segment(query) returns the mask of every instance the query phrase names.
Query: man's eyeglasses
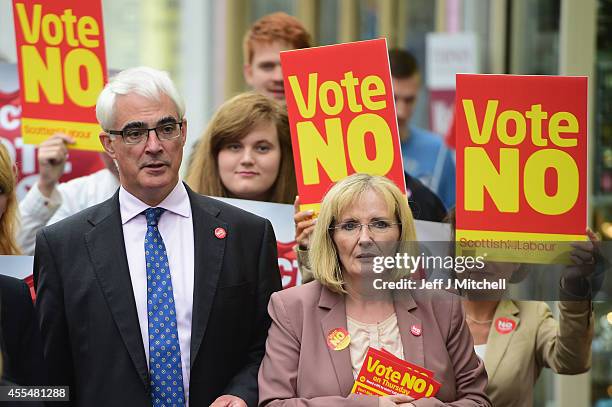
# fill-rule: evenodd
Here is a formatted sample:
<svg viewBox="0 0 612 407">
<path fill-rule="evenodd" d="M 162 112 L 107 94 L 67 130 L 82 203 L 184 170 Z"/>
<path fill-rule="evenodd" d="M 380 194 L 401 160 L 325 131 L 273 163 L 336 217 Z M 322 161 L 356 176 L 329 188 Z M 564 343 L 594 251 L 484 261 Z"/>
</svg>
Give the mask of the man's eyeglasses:
<svg viewBox="0 0 612 407">
<path fill-rule="evenodd" d="M 383 234 L 387 232 L 392 229 L 396 225 L 400 225 L 400 223 L 393 223 L 383 220 L 378 220 L 365 224 L 361 224 L 357 222 L 353 222 L 351 221 L 338 224 L 329 228 L 329 230 L 338 232 L 349 235 L 356 235 L 360 233 L 363 226 L 367 226 L 369 231 L 374 234 Z"/>
<path fill-rule="evenodd" d="M 131 145 L 139 144 L 147 141 L 150 131 L 155 131 L 156 135 L 159 140 L 171 140 L 177 138 L 181 135 L 182 126 L 183 122 L 170 122 L 161 124 L 153 128 L 130 128 L 122 130 L 107 130 L 106 133 L 113 135 L 120 135 L 125 143 Z"/>
</svg>

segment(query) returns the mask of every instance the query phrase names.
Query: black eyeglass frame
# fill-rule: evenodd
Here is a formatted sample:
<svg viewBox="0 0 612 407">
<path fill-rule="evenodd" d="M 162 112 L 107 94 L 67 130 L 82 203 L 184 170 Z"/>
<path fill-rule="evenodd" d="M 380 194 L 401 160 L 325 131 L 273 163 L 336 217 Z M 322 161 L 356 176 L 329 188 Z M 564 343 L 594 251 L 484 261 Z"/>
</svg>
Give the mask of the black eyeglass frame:
<svg viewBox="0 0 612 407">
<path fill-rule="evenodd" d="M 105 130 L 106 133 L 110 135 L 119 135 L 122 139 L 125 144 L 132 145 L 136 145 L 147 141 L 151 131 L 154 131 L 157 137 L 160 141 L 173 140 L 179 137 L 182 133 L 182 128 L 184 121 L 178 122 L 168 122 L 160 124 L 153 128 L 131 128 L 120 130 Z M 146 131 L 146 136 L 142 140 L 135 143 L 131 143 L 126 141 L 124 132 L 131 130 L 139 130 Z M 159 136 L 158 129 L 168 125 L 179 125 L 179 130 L 177 133 L 177 135 L 170 138 L 162 138 Z"/>
</svg>

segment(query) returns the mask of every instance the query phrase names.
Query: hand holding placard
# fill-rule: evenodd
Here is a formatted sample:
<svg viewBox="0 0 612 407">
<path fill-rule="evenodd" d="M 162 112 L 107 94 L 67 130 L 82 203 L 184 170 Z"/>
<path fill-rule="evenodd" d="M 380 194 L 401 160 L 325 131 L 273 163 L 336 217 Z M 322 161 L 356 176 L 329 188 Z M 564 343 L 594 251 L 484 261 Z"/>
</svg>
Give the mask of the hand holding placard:
<svg viewBox="0 0 612 407">
<path fill-rule="evenodd" d="M 68 157 L 68 152 L 67 145 L 75 143 L 73 139 L 66 135 L 59 133 L 54 135 L 40 144 L 38 150 L 39 177 L 38 186 L 41 193 L 47 198 L 51 197 L 52 192 L 64 172 L 64 168 Z"/>
</svg>

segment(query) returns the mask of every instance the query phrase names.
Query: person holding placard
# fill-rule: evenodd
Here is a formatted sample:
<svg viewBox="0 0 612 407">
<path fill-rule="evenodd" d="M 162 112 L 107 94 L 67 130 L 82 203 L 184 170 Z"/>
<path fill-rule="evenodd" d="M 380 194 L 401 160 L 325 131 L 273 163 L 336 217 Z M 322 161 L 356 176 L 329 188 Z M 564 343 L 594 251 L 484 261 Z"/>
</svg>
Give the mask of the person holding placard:
<svg viewBox="0 0 612 407">
<path fill-rule="evenodd" d="M 119 176 L 113 160 L 105 153 L 99 154 L 106 167 L 91 174 L 76 178 L 59 184 L 60 177 L 64 174 L 64 170 L 68 156 L 68 145 L 75 142 L 72 138 L 62 133 L 58 133 L 39 144 L 37 154 L 39 169 L 39 179 L 31 188 L 19 204 L 21 216 L 21 225 L 17 237 L 20 245 L 25 254 L 34 255 L 36 233 L 43 227 L 54 223 L 110 198 L 119 187 Z"/>
<path fill-rule="evenodd" d="M 385 39 L 377 39 L 344 44 L 339 44 L 281 53 L 294 152 L 297 166 L 299 199 L 295 201 L 294 219 L 298 246 L 298 260 L 306 282 L 309 278 L 307 259 L 308 235 L 312 231 L 318 206 L 324 193 L 330 184 L 356 172 L 383 175 L 395 182 L 408 200 L 413 215 L 416 219 L 441 222 L 446 216 L 446 208 L 439 198 L 402 165 L 401 122 L 398 130 L 399 111 L 395 110 L 394 96 L 397 100 L 394 83 L 393 66 L 389 67 L 389 54 Z"/>
<path fill-rule="evenodd" d="M 224 103 L 215 114 L 193 153 L 186 179 L 187 183 L 197 192 L 205 195 L 280 203 L 293 203 L 297 190 L 286 109 L 274 100 L 255 92 L 248 92 L 239 95 Z"/>
<path fill-rule="evenodd" d="M 22 385 L 44 385 L 44 367 L 42 349 L 39 330 L 36 321 L 32 299 L 29 288 L 25 282 L 15 278 L 0 274 L 0 337 L 2 360 L 0 371 L 4 382 Z M 17 224 L 18 208 L 15 188 L 16 182 L 15 168 L 5 147 L 0 142 L 0 255 L 17 255 L 21 254 L 15 238 L 15 231 Z"/>
<path fill-rule="evenodd" d="M 561 299 L 558 303 L 559 317 L 555 320 L 547 303 L 542 301 L 521 301 L 502 298 L 505 290 L 485 290 L 469 289 L 459 291 L 466 298 L 463 302 L 466 313 L 466 321 L 474 340 L 476 353 L 484 361 L 489 377 L 487 392 L 494 406 L 533 406 L 533 388 L 543 368 L 548 367 L 558 374 L 573 375 L 588 371 L 591 364 L 591 345 L 594 333 L 594 317 L 591 299 L 592 285 L 589 280 L 595 269 L 599 257 L 597 247 L 598 238 L 592 231 L 586 230 L 590 241 L 573 243 L 574 249 L 571 254 L 573 265 L 567 267 L 560 283 Z M 497 281 L 503 279 L 510 283 L 521 281 L 529 271 L 525 267 L 529 265 L 514 263 L 488 262 L 483 270 L 469 270 L 456 276 L 459 280 L 464 279 Z M 453 231 L 455 218 L 452 210 L 450 218 Z"/>
<path fill-rule="evenodd" d="M 17 237 L 24 254 L 34 255 L 36 233 L 43 227 L 75 214 L 80 211 L 108 199 L 119 187 L 118 173 L 111 159 L 102 155 L 106 168 L 89 175 L 77 178 L 64 183 L 58 183 L 65 170 L 69 146 L 78 150 L 103 151 L 97 137 L 100 129 L 95 116 L 95 103 L 107 80 L 106 52 L 101 1 L 71 2 L 44 2 L 28 0 L 15 0 L 13 4 L 17 58 L 20 86 L 20 108 L 21 136 L 25 145 L 37 145 L 39 177 L 20 203 L 22 225 Z"/>
<path fill-rule="evenodd" d="M 395 184 L 387 178 L 364 174 L 354 174 L 336 183 L 325 196 L 311 240 L 309 256 L 316 281 L 273 294 L 268 309 L 272 321 L 266 345 L 266 352 L 259 371 L 259 405 L 291 406 L 439 406 L 450 405 L 473 406 L 492 406 L 485 393 L 487 381 L 484 365 L 473 352 L 473 345 L 459 298 L 443 291 L 432 296 L 411 289 L 397 295 L 387 290 L 372 292 L 374 256 L 393 255 L 399 242 L 409 244 L 416 239 L 413 218 L 405 198 Z M 431 371 L 442 385 L 435 397 L 414 400 L 404 395 L 380 397 L 350 394 L 356 377 L 364 362 L 368 347 L 383 348 L 397 357 Z M 333 338 L 340 333 L 347 339 L 342 346 L 333 345 Z"/>
<path fill-rule="evenodd" d="M 455 259 L 470 256 L 486 258 L 481 271 L 470 267 L 455 280 L 455 286 L 466 293 L 466 316 L 479 353 L 483 357 L 490 379 L 487 391 L 496 406 L 532 406 L 534 385 L 542 369 L 548 367 L 560 374 L 578 374 L 588 370 L 591 363 L 591 343 L 594 325 L 591 300 L 599 290 L 607 267 L 606 253 L 587 226 L 588 190 L 588 78 L 583 76 L 493 75 L 457 74 L 456 87 L 457 208 L 453 226 Z M 517 300 L 524 299 L 558 299 L 559 320 L 554 318 L 548 305 L 544 302 Z M 531 281 L 548 292 L 546 296 L 529 290 Z M 522 282 L 520 286 L 506 291 L 506 283 Z M 497 288 L 485 283 L 498 280 Z"/>
</svg>

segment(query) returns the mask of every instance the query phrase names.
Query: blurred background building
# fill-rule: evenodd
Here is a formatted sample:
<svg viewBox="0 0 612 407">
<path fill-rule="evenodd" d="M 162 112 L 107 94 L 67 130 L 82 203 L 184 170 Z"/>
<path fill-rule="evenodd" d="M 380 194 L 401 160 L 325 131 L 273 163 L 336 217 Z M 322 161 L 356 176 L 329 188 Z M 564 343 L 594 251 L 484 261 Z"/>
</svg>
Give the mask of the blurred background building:
<svg viewBox="0 0 612 407">
<path fill-rule="evenodd" d="M 276 11 L 284 11 L 299 18 L 312 33 L 316 44 L 321 45 L 382 37 L 387 37 L 389 47 L 403 47 L 415 54 L 428 81 L 427 35 L 431 33 L 469 33 L 474 39 L 475 72 L 544 75 L 585 75 L 589 77 L 589 224 L 607 240 L 612 240 L 612 0 L 130 0 L 103 0 L 108 67 L 116 70 L 139 65 L 147 65 L 168 70 L 178 83 L 187 101 L 189 126 L 189 146 L 199 137 L 211 115 L 223 100 L 245 89 L 242 72 L 242 38 L 249 25 L 261 16 Z M 593 367 L 590 373 L 576 377 L 559 377 L 547 372 L 538 383 L 536 406 L 612 406 L 612 303 L 596 303 L 596 338 L 593 344 Z M 0 3 L 0 62 L 16 63 L 11 1 L 5 0 Z M 430 92 L 423 86 L 416 112 L 416 124 L 431 129 Z"/>
</svg>

